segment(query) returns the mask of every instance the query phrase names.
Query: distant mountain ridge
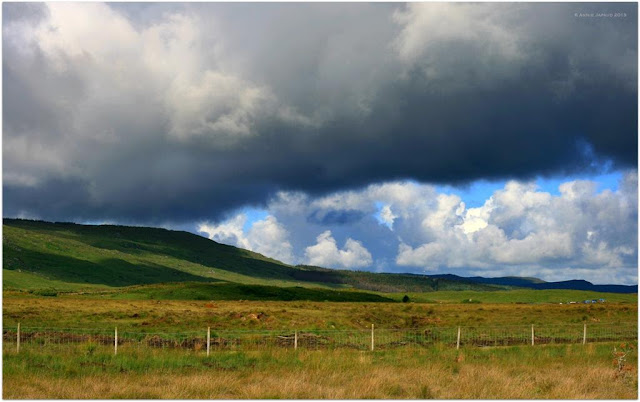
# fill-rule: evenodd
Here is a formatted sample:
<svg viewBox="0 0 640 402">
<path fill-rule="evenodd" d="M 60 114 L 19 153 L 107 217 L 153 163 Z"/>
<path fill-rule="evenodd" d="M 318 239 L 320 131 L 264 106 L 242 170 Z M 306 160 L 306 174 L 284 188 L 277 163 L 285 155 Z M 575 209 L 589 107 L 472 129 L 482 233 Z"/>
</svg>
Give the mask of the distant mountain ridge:
<svg viewBox="0 0 640 402">
<path fill-rule="evenodd" d="M 451 274 L 444 274 L 440 275 L 428 275 L 432 278 L 439 278 L 451 280 L 464 280 L 478 283 L 507 286 L 521 287 L 535 289 L 556 289 L 579 290 L 614 293 L 638 293 L 638 285 L 617 285 L 613 284 L 597 285 L 585 280 L 572 280 L 553 282 L 547 282 L 537 278 L 515 277 L 502 277 L 488 278 L 476 276 L 477 277 L 463 277 Z"/>
</svg>

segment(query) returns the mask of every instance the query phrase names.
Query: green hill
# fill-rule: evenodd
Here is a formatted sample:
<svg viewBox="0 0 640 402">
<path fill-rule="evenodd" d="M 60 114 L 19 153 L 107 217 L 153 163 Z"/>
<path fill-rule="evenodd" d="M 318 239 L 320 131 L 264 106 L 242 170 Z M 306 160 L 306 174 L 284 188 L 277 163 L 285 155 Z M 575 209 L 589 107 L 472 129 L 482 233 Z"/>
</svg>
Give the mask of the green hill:
<svg viewBox="0 0 640 402">
<path fill-rule="evenodd" d="M 229 298 L 229 289 L 236 289 L 239 298 L 250 291 L 246 288 L 223 286 L 196 287 L 196 283 L 207 284 L 229 283 L 255 286 L 267 286 L 330 289 L 350 289 L 359 291 L 394 292 L 426 292 L 438 290 L 498 290 L 506 287 L 406 274 L 378 274 L 369 272 L 347 271 L 305 266 L 291 266 L 250 251 L 221 244 L 191 233 L 154 228 L 105 225 L 97 226 L 10 219 L 3 219 L 3 290 L 94 291 L 141 285 L 187 282 L 193 287 L 210 292 L 217 289 L 220 297 Z M 306 295 L 329 300 L 334 296 Z M 289 297 L 283 293 L 281 298 Z"/>
<path fill-rule="evenodd" d="M 422 275 L 412 274 L 377 273 L 362 271 L 350 271 L 329 269 L 319 267 L 298 265 L 299 271 L 295 271 L 293 275 L 296 279 L 310 281 L 343 285 L 365 290 L 389 293 L 390 292 L 428 292 L 446 290 L 472 290 L 483 291 L 500 290 L 510 288 L 506 286 L 477 283 L 472 282 L 460 277 L 456 280 L 445 279 Z"/>
</svg>

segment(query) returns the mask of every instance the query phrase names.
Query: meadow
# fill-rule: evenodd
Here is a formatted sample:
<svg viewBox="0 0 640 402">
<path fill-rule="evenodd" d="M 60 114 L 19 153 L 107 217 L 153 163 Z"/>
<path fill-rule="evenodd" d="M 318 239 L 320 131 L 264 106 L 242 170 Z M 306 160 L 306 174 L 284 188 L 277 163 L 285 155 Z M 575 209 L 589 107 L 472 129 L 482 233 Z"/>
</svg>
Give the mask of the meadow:
<svg viewBox="0 0 640 402">
<path fill-rule="evenodd" d="M 234 350 L 213 350 L 208 358 L 203 348 L 183 349 L 120 346 L 117 356 L 113 352 L 113 346 L 88 343 L 43 346 L 25 342 L 17 355 L 14 343 L 5 341 L 3 352 L 3 398 L 290 398 L 487 399 L 502 398 L 513 399 L 528 398 L 637 399 L 637 354 L 635 348 L 627 355 L 622 368 L 615 364 L 614 348 L 620 349 L 620 342 L 579 343 L 529 346 L 481 347 L 464 344 L 458 351 L 451 343 L 377 350 L 286 348 Z M 431 293 L 440 301 L 428 303 L 386 303 L 291 301 L 159 300 L 124 299 L 102 294 L 64 294 L 53 297 L 38 296 L 32 293 L 4 291 L 3 322 L 5 331 L 20 323 L 23 327 L 101 329 L 110 334 L 116 325 L 120 333 L 131 331 L 142 333 L 198 331 L 201 338 L 209 326 L 213 331 L 241 329 L 249 331 L 302 329 L 313 330 L 365 330 L 374 322 L 379 330 L 460 326 L 561 325 L 593 325 L 637 322 L 636 295 L 623 295 L 624 301 L 596 304 L 574 304 L 505 302 L 489 303 L 494 297 L 504 301 L 504 292 L 485 292 L 482 303 L 464 303 L 452 301 L 469 295 Z"/>
<path fill-rule="evenodd" d="M 426 295 L 430 297 L 454 299 L 458 302 L 420 303 L 385 303 L 294 301 L 162 300 L 121 299 L 102 296 L 71 295 L 52 297 L 36 296 L 30 293 L 4 292 L 3 309 L 3 325 L 12 328 L 20 322 L 23 326 L 46 327 L 126 328 L 141 331 L 165 331 L 169 332 L 194 331 L 208 328 L 224 329 L 368 329 L 373 323 L 379 328 L 419 328 L 427 326 L 489 325 L 558 324 L 637 322 L 637 295 L 620 295 L 626 302 L 611 302 L 599 304 L 571 304 L 486 302 L 496 298 L 504 299 L 506 291 L 495 292 L 482 292 L 483 303 L 461 303 L 462 298 L 470 294 L 435 292 Z M 540 292 L 554 292 L 558 294 L 565 291 L 544 291 L 528 290 L 523 293 L 535 295 Z"/>
<path fill-rule="evenodd" d="M 124 351 L 115 357 L 109 347 L 76 346 L 62 355 L 47 349 L 27 349 L 16 355 L 15 351 L 5 349 L 3 354 L 4 398 L 11 399 L 159 398 L 186 399 L 195 398 L 250 399 L 344 399 L 566 399 L 637 399 L 637 353 L 628 354 L 621 368 L 614 362 L 614 348 L 620 349 L 620 344 L 603 343 L 582 345 L 515 346 L 504 348 L 463 348 L 459 351 L 445 347 L 375 351 L 329 350 L 279 350 L 244 352 L 214 352 L 208 357 L 203 353 L 187 353 L 167 350 L 153 351 L 146 350 Z"/>
</svg>

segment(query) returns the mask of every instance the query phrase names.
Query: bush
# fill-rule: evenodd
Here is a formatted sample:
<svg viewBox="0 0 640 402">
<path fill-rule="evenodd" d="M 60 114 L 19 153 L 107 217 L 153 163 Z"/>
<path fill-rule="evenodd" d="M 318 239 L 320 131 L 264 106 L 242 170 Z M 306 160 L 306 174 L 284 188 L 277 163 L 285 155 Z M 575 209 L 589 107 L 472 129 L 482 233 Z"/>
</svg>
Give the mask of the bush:
<svg viewBox="0 0 640 402">
<path fill-rule="evenodd" d="M 406 295 L 402 298 L 402 302 L 404 303 L 408 303 L 410 300 L 409 296 L 407 295 Z"/>
<path fill-rule="evenodd" d="M 58 292 L 54 290 L 38 290 L 32 293 L 39 296 L 54 297 L 58 296 Z"/>
</svg>

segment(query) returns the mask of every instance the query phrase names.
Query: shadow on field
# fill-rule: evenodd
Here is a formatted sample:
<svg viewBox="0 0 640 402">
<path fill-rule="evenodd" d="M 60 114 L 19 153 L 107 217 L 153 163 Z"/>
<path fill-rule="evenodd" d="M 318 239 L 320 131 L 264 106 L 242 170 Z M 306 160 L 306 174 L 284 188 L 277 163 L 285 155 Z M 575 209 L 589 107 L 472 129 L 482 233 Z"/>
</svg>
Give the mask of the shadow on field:
<svg viewBox="0 0 640 402">
<path fill-rule="evenodd" d="M 90 284 L 101 284 L 116 287 L 145 284 L 152 284 L 166 282 L 181 282 L 185 281 L 200 282 L 217 282 L 217 280 L 194 275 L 161 265 L 151 264 L 133 264 L 123 260 L 111 258 L 104 259 L 97 263 L 51 253 L 45 253 L 29 250 L 22 250 L 17 261 L 12 264 L 4 264 L 4 269 L 21 269 L 25 271 L 32 271 L 52 279 L 73 283 Z M 4 260 L 12 257 L 5 254 Z"/>
</svg>

